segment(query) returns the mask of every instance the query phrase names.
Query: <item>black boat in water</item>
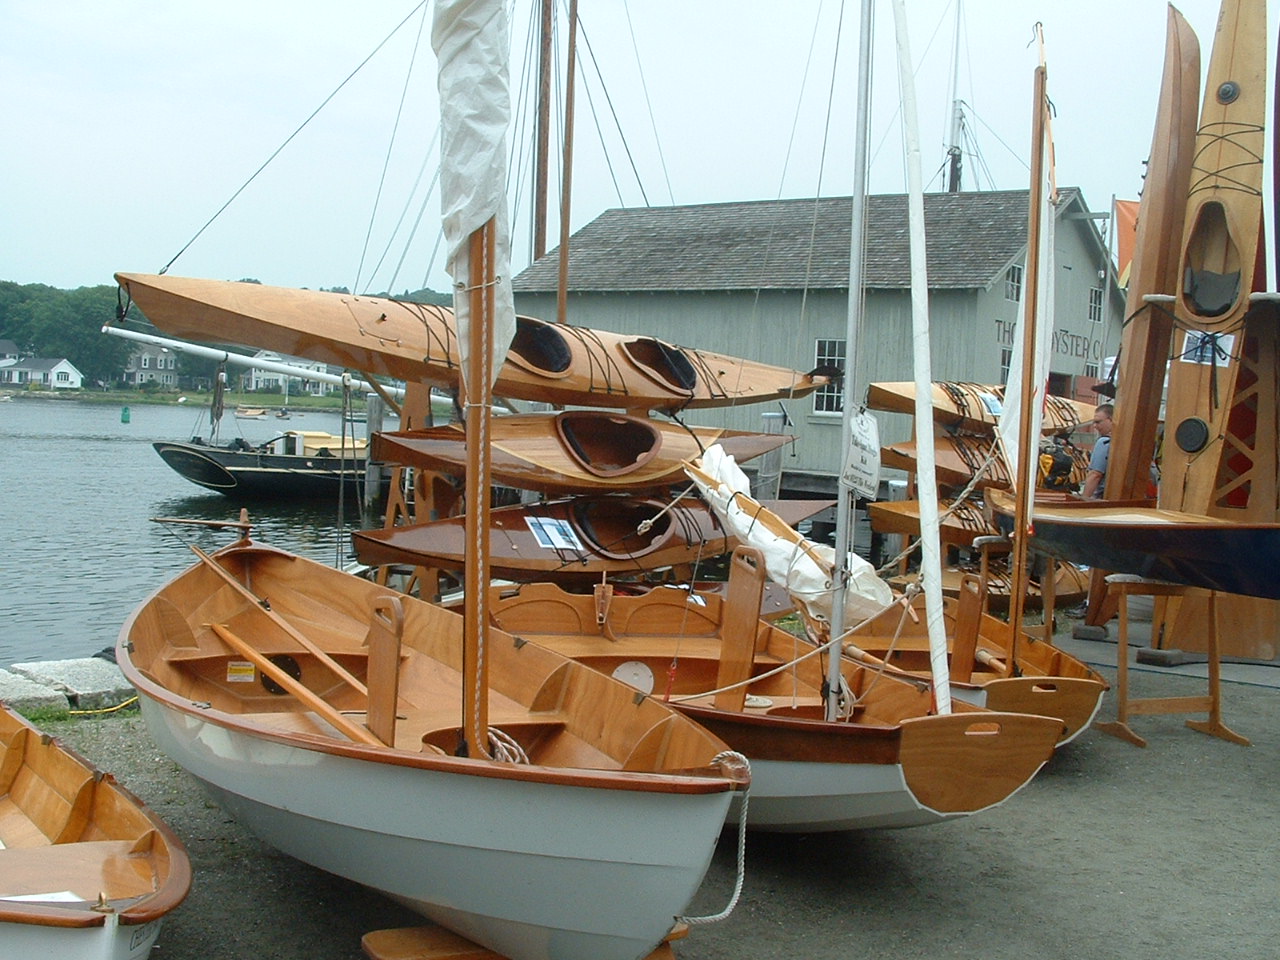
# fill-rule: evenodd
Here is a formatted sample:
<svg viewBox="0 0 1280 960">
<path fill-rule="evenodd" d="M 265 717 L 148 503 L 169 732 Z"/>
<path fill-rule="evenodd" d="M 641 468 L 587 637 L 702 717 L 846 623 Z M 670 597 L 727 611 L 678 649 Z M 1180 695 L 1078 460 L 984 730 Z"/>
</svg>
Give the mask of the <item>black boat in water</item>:
<svg viewBox="0 0 1280 960">
<path fill-rule="evenodd" d="M 343 437 L 317 431 L 288 431 L 256 447 L 241 438 L 224 445 L 206 443 L 196 436 L 191 442 L 159 441 L 152 445 L 170 467 L 192 483 L 229 496 L 263 498 L 306 498 L 337 497 L 341 491 L 353 497 L 364 488 L 367 462 L 366 441 L 362 438 Z M 382 476 L 379 480 L 384 492 L 390 480 Z"/>
</svg>

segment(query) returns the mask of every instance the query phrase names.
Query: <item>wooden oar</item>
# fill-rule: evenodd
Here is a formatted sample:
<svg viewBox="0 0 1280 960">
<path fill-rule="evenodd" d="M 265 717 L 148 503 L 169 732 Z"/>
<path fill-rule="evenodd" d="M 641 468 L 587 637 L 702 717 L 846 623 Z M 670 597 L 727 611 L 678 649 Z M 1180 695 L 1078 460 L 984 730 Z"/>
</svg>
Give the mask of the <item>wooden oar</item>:
<svg viewBox="0 0 1280 960">
<path fill-rule="evenodd" d="M 368 697 L 367 687 L 328 654 L 276 612 L 263 605 L 263 599 L 258 597 L 221 565 L 210 555 L 192 543 L 189 548 L 228 584 L 242 596 L 252 601 L 254 606 L 259 609 L 306 650 L 327 666 L 341 679 L 350 685 L 362 695 Z"/>
<path fill-rule="evenodd" d="M 304 704 L 319 714 L 353 741 L 376 746 L 386 746 L 366 728 L 350 720 L 309 688 L 299 682 L 224 625 L 214 623 L 209 625 L 216 635 L 235 651 L 249 660 L 259 669 Z"/>
</svg>

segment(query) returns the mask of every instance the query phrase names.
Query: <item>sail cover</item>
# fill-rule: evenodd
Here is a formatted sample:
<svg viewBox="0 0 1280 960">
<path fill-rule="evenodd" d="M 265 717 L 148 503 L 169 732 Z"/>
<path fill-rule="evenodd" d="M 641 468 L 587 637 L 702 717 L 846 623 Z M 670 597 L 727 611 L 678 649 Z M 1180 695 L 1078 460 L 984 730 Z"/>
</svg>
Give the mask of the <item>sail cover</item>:
<svg viewBox="0 0 1280 960">
<path fill-rule="evenodd" d="M 454 307 L 465 372 L 469 311 L 468 286 L 470 274 L 469 237 L 492 218 L 496 218 L 497 249 L 494 267 L 496 302 L 493 336 L 495 357 L 491 368 L 496 376 L 517 327 L 511 285 L 506 189 L 507 131 L 511 114 L 508 70 L 509 34 L 504 0 L 436 0 L 431 40 L 438 59 L 438 87 L 441 106 L 442 149 L 440 179 L 443 229 L 448 250 L 447 269 L 454 281 Z"/>
</svg>

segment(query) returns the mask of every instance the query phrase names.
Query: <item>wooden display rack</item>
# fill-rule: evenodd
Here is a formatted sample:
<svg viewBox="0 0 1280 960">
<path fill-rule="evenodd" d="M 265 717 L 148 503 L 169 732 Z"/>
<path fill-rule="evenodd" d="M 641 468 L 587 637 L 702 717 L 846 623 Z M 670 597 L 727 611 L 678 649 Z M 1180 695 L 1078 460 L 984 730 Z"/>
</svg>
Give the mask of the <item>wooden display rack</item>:
<svg viewBox="0 0 1280 960">
<path fill-rule="evenodd" d="M 1115 576 L 1107 579 L 1108 593 L 1118 598 L 1119 614 L 1119 631 L 1117 651 L 1117 721 L 1095 722 L 1095 728 L 1144 748 L 1148 742 L 1129 727 L 1129 715 L 1143 715 L 1208 712 L 1208 721 L 1186 721 L 1186 727 L 1244 746 L 1250 746 L 1250 741 L 1227 727 L 1221 720 L 1219 642 L 1216 591 L 1153 580 Z M 1208 615 L 1207 645 L 1208 661 L 1208 692 L 1205 696 L 1153 698 L 1130 698 L 1128 694 L 1128 598 L 1135 595 L 1162 597 L 1207 597 Z"/>
</svg>

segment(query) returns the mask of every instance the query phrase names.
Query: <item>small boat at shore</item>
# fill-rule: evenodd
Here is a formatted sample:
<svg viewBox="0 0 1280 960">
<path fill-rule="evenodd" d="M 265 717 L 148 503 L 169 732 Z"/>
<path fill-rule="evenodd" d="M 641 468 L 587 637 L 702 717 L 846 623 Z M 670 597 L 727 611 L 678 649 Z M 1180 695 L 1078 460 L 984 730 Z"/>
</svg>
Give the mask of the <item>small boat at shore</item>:
<svg viewBox="0 0 1280 960">
<path fill-rule="evenodd" d="M 753 459 L 792 441 L 794 437 L 679 424 L 606 411 L 580 410 L 551 414 L 522 414 L 493 418 L 489 442 L 494 480 L 501 485 L 553 494 L 625 492 L 654 493 L 687 481 L 682 465 L 683 460 L 699 456 L 706 447 L 718 443 L 739 460 Z M 466 431 L 460 423 L 418 430 L 378 433 L 374 438 L 371 451 L 375 460 L 461 476 L 467 465 Z"/>
<path fill-rule="evenodd" d="M 192 878 L 187 852 L 174 832 L 135 796 L 56 739 L 43 734 L 15 712 L 0 703 L 0 956 L 11 958 L 56 958 L 60 960 L 143 960 L 150 955 L 165 917 L 185 900 Z"/>
<path fill-rule="evenodd" d="M 561 583 L 592 583 L 606 577 L 655 577 L 688 580 L 697 565 L 730 552 L 737 544 L 703 500 L 691 497 L 673 500 L 616 495 L 580 496 L 532 504 L 522 504 L 494 509 L 490 514 L 490 571 L 493 576 L 514 580 L 551 580 Z M 466 546 L 465 517 L 458 516 L 411 525 L 354 532 L 352 538 L 359 561 L 369 565 L 405 564 L 451 570 L 463 569 Z M 768 505 L 793 525 L 833 505 L 831 501 L 770 501 Z"/>
<path fill-rule="evenodd" d="M 207 443 L 195 436 L 190 442 L 156 441 L 153 447 L 166 464 L 185 479 L 206 489 L 237 498 L 334 498 L 344 491 L 353 497 L 366 483 L 367 441 L 353 436 L 344 437 L 317 431 L 287 431 L 261 444 L 252 445 L 240 437 L 226 444 Z M 378 481 L 384 489 L 389 481 L 384 476 Z"/>
<path fill-rule="evenodd" d="M 490 742 L 469 742 L 470 721 L 461 707 L 473 661 L 464 661 L 463 616 L 246 538 L 198 562 L 143 602 L 123 626 L 116 652 L 122 671 L 139 692 L 143 716 L 158 747 L 204 785 L 221 806 L 262 839 L 291 856 L 389 895 L 446 927 L 513 960 L 635 960 L 662 941 L 701 883 L 735 792 L 748 783 L 748 772 L 719 739 L 654 699 L 637 697 L 632 688 L 522 639 L 493 630 L 482 648 L 488 695 L 480 701 Z"/>
<path fill-rule="evenodd" d="M 115 279 L 150 322 L 172 336 L 244 344 L 407 381 L 424 381 L 451 389 L 458 387 L 460 365 L 457 327 L 452 309 L 387 298 L 274 287 L 261 284 L 118 272 Z M 831 380 L 818 371 L 808 373 L 668 343 L 651 337 L 621 334 L 520 316 L 510 350 L 493 387 L 494 396 L 564 405 L 579 405 L 641 411 L 727 406 L 806 396 Z"/>
</svg>

